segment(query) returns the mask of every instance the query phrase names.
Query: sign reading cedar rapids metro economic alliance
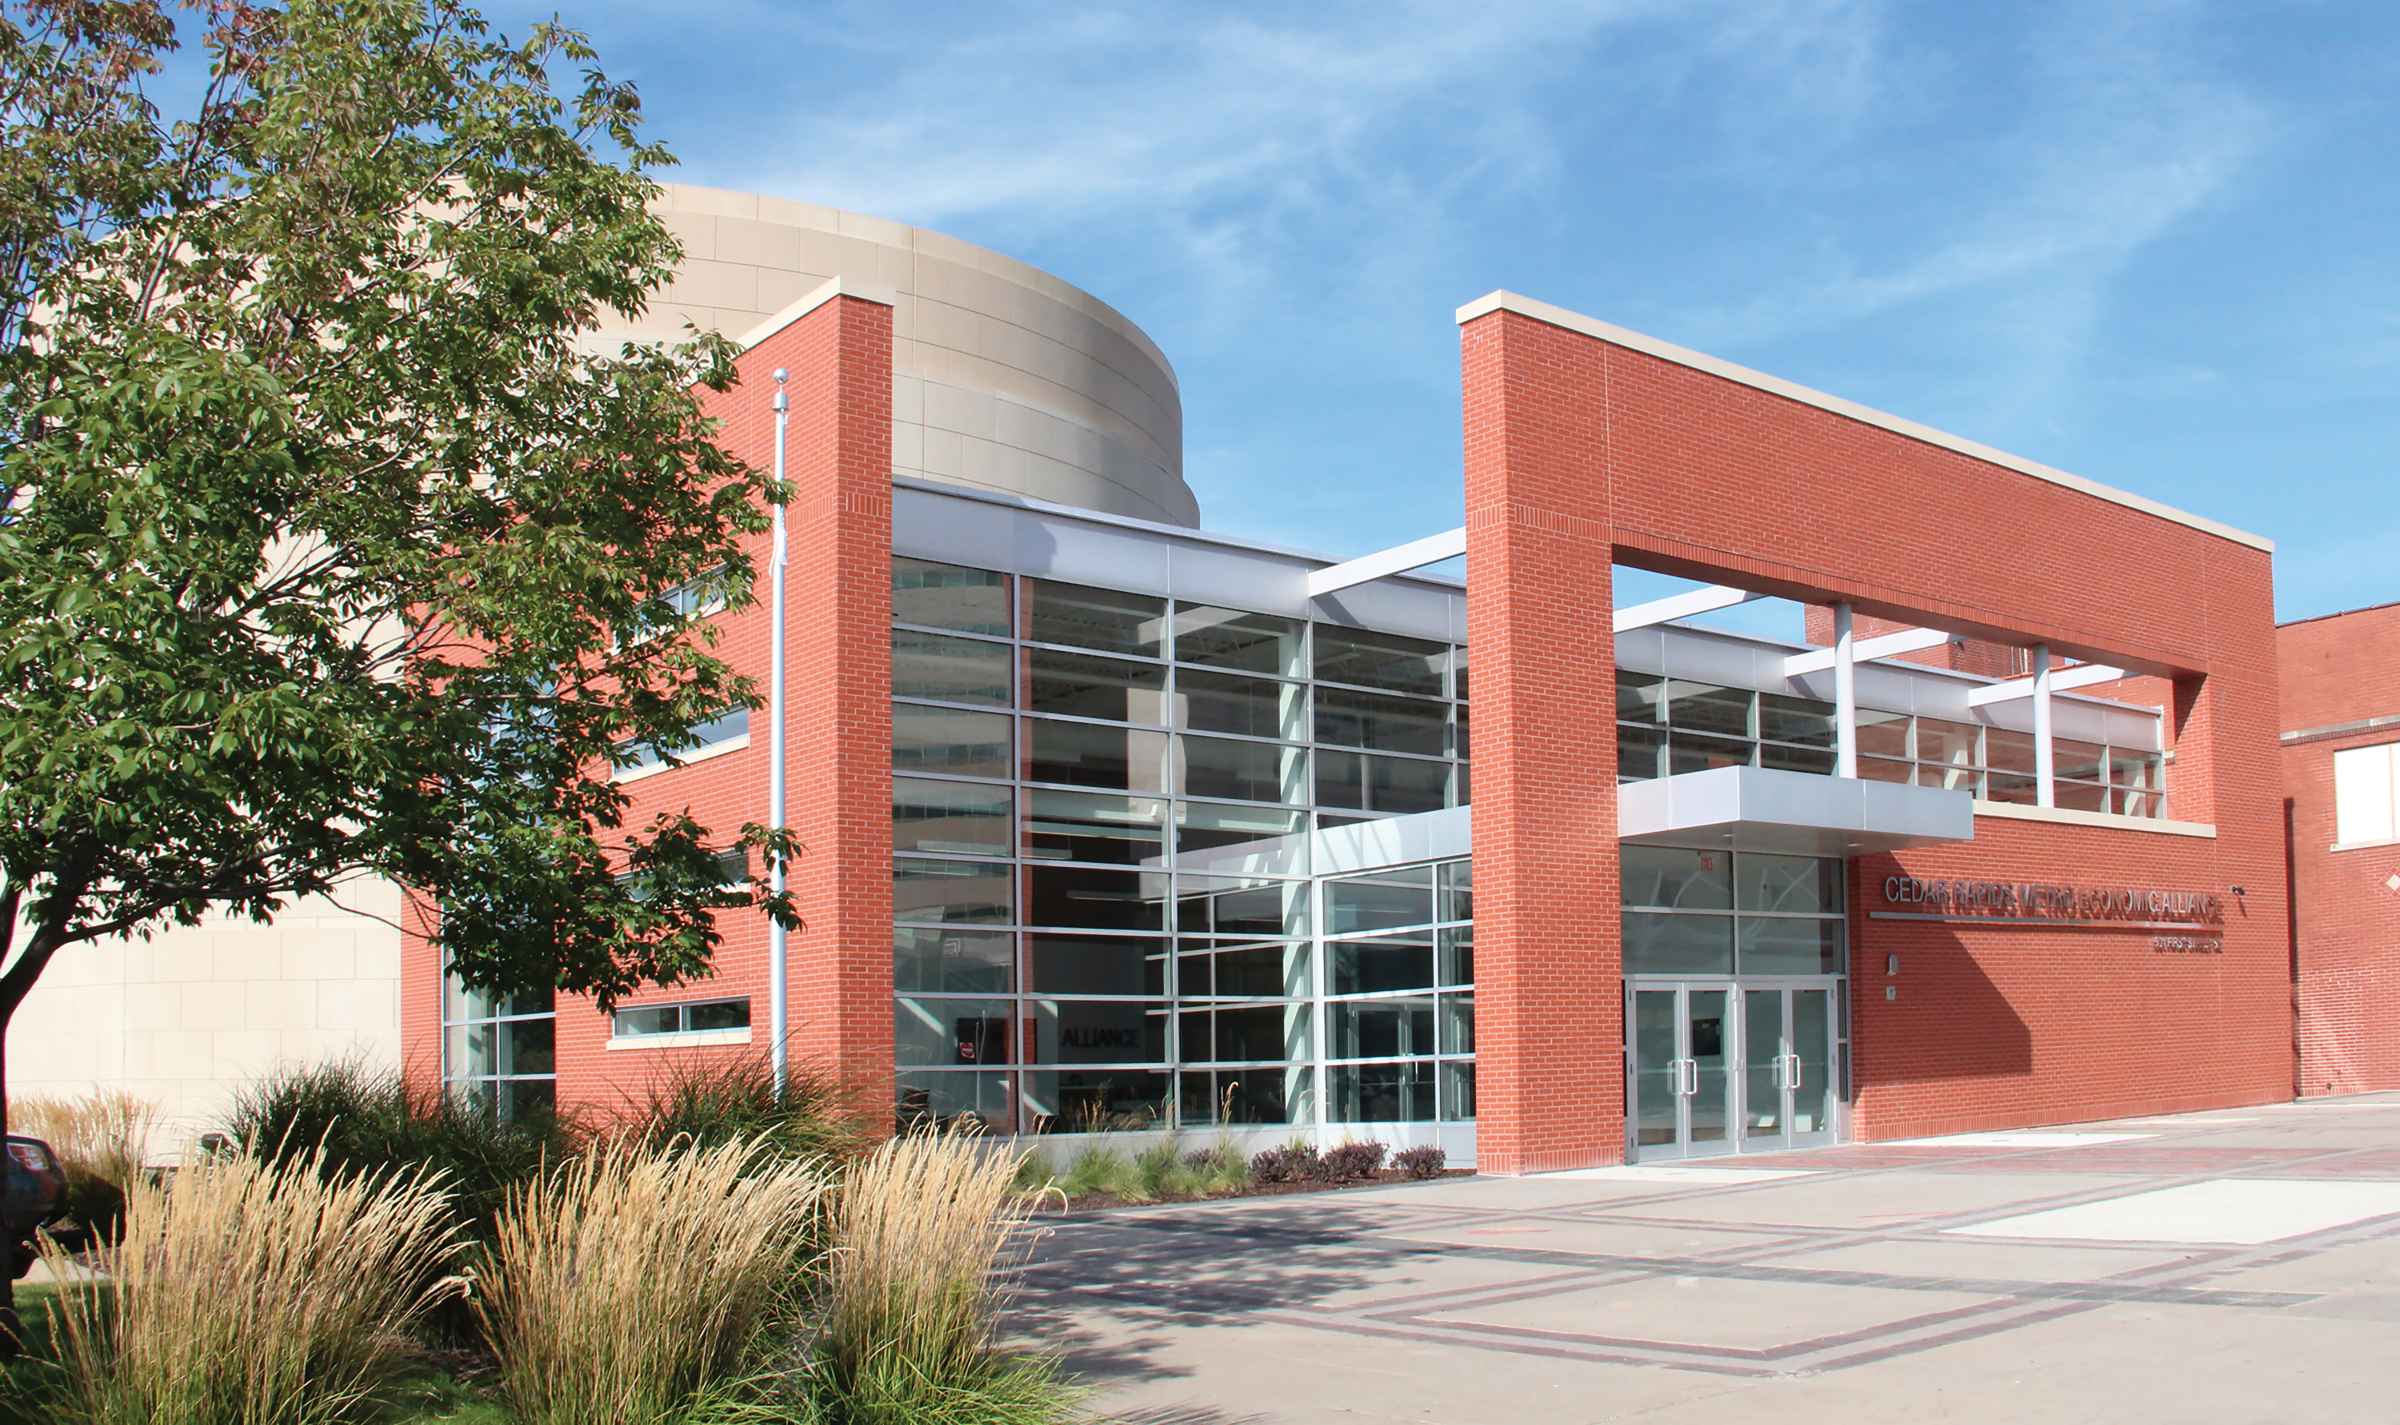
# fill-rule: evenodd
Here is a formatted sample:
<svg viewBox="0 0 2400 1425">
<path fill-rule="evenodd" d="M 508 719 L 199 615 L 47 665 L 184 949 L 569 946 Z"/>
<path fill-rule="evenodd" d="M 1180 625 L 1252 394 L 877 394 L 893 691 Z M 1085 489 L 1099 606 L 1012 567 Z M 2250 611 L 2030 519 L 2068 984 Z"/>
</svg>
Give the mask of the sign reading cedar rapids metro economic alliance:
<svg viewBox="0 0 2400 1425">
<path fill-rule="evenodd" d="M 1895 875 L 1883 879 L 1884 902 L 1916 909 L 1871 912 L 1874 919 L 1984 925 L 2079 926 L 2201 933 L 2153 935 L 2152 948 L 2164 951 L 2214 953 L 2223 950 L 2222 936 L 2214 933 L 2224 919 L 2223 900 L 2213 892 L 2147 888 L 1922 878 Z"/>
</svg>

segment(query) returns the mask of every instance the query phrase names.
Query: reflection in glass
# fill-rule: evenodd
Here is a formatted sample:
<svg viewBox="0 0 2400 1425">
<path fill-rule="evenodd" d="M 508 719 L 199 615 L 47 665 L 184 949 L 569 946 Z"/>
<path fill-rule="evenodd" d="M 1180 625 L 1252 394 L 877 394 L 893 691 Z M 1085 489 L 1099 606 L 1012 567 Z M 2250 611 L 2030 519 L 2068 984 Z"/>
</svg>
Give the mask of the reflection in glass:
<svg viewBox="0 0 2400 1425">
<path fill-rule="evenodd" d="M 1010 744 L 1011 722 L 1009 716 L 902 704 L 893 705 L 893 763 L 895 772 L 931 772 L 991 778 L 1007 778 L 1011 772 Z"/>
<path fill-rule="evenodd" d="M 1177 727 L 1188 730 L 1297 741 L 1306 740 L 1306 685 L 1222 673 L 1179 670 L 1175 680 Z"/>
<path fill-rule="evenodd" d="M 1677 915 L 1628 910 L 1624 915 L 1623 965 L 1626 974 L 1730 975 L 1733 967 L 1732 919 L 1717 915 Z"/>
<path fill-rule="evenodd" d="M 1444 644 L 1399 635 L 1319 623 L 1315 629 L 1314 675 L 1320 680 L 1352 684 L 1431 697 L 1443 697 L 1448 648 Z"/>
<path fill-rule="evenodd" d="M 1010 701 L 1012 651 L 1009 645 L 896 628 L 892 632 L 892 693 L 898 697 L 1007 706 Z"/>
<path fill-rule="evenodd" d="M 1008 924 L 1013 918 L 1012 867 L 1002 864 L 911 858 L 894 862 L 894 919 L 908 921 L 980 924 Z"/>
<path fill-rule="evenodd" d="M 1161 656 L 1161 635 L 1164 628 L 1165 601 L 1157 597 L 1037 579 L 1023 581 L 1026 637 L 1031 642 L 1059 644 L 1153 658 Z"/>
<path fill-rule="evenodd" d="M 1296 620 L 1231 609 L 1187 605 L 1178 607 L 1174 621 L 1175 655 L 1177 661 L 1240 671 L 1298 677 L 1305 674 L 1302 658 L 1302 624 Z"/>
<path fill-rule="evenodd" d="M 893 780 L 893 841 L 895 850 L 971 855 L 1006 856 L 1012 814 L 1012 793 L 1006 788 L 959 782 L 935 781 L 896 776 Z"/>
<path fill-rule="evenodd" d="M 1151 725 L 1165 724 L 1165 666 L 1047 649 L 1025 650 L 1025 692 L 1020 706 L 1031 712 Z"/>
<path fill-rule="evenodd" d="M 1163 867 L 1165 800 L 1123 795 L 1029 789 L 1027 813 L 1022 826 L 1022 854 L 1031 859 L 1079 861 L 1115 865 Z"/>
<path fill-rule="evenodd" d="M 1026 749 L 1025 779 L 1153 794 L 1164 793 L 1166 734 L 1028 717 L 1024 721 Z"/>
<path fill-rule="evenodd" d="M 892 566 L 893 619 L 897 623 L 914 624 L 1004 637 L 1011 632 L 1006 576 L 997 573 L 896 556 Z"/>
<path fill-rule="evenodd" d="M 1433 1064 L 1429 1059 L 1410 1062 L 1335 1066 L 1328 1070 L 1329 1096 L 1328 1119 L 1337 1123 L 1409 1122 L 1430 1120 L 1434 1117 Z"/>
<path fill-rule="evenodd" d="M 1066 929 L 1163 931 L 1167 928 L 1168 878 L 1162 874 L 1051 864 L 1029 864 L 1022 869 L 1026 889 L 1023 924 Z"/>
<path fill-rule="evenodd" d="M 1157 997 L 1165 994 L 1165 968 L 1170 942 L 1162 938 L 1110 937 L 1038 932 L 1025 936 L 1025 989 L 1032 994 Z"/>
<path fill-rule="evenodd" d="M 1686 909 L 1728 909 L 1732 907 L 1731 853 L 1644 845 L 1621 846 L 1622 903 L 1626 906 Z"/>
<path fill-rule="evenodd" d="M 900 926 L 895 929 L 895 988 L 902 992 L 1006 994 L 1014 988 L 1014 936 L 1011 932 L 952 928 L 945 926 Z"/>
</svg>

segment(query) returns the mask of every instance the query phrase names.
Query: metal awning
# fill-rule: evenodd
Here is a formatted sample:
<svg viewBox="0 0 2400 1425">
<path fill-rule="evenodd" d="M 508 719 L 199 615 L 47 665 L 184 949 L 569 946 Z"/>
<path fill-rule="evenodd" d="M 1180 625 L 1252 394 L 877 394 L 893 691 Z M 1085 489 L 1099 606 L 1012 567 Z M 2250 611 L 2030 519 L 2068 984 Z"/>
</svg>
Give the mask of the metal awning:
<svg viewBox="0 0 2400 1425">
<path fill-rule="evenodd" d="M 1727 767 L 1626 784 L 1618 788 L 1619 839 L 1636 843 L 1727 846 L 1738 849 L 1826 856 L 1859 854 L 1973 839 L 1973 801 L 1969 792 L 1753 767 Z"/>
</svg>

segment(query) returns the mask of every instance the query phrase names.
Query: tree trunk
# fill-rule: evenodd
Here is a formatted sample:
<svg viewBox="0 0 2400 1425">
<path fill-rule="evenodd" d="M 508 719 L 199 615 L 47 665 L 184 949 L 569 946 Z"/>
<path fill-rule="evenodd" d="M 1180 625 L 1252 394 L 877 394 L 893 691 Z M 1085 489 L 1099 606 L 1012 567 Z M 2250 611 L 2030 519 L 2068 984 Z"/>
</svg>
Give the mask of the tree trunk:
<svg viewBox="0 0 2400 1425">
<path fill-rule="evenodd" d="M 16 1308 L 15 1289 L 19 1256 L 17 1234 L 13 1226 L 0 1231 L 0 1360 L 16 1358 L 22 1351 L 21 1321 Z M 16 1006 L 12 1003 L 0 1002 L 0 1155 L 5 1153 L 9 1106 L 6 1068 L 7 1058 L 6 1039 Z M 0 1173 L 5 1173 L 7 1164 L 0 1161 Z"/>
</svg>

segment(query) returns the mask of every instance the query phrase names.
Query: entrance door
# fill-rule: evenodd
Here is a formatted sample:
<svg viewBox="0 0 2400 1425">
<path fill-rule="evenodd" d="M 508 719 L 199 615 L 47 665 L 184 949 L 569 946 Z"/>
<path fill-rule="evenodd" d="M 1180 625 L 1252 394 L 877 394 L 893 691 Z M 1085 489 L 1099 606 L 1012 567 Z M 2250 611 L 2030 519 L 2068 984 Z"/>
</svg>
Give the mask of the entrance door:
<svg viewBox="0 0 2400 1425">
<path fill-rule="evenodd" d="M 1733 1022 L 1735 991 L 1726 983 L 1645 983 L 1628 987 L 1628 1037 L 1627 1112 L 1635 1159 L 1699 1157 L 1734 1151 L 1734 1067 L 1737 1058 Z"/>
<path fill-rule="evenodd" d="M 1745 986 L 1742 991 L 1741 1151 L 1757 1151 L 1824 1144 L 1834 1141 L 1832 988 L 1819 985 Z"/>
</svg>

